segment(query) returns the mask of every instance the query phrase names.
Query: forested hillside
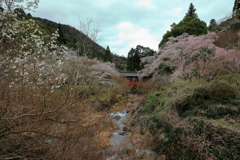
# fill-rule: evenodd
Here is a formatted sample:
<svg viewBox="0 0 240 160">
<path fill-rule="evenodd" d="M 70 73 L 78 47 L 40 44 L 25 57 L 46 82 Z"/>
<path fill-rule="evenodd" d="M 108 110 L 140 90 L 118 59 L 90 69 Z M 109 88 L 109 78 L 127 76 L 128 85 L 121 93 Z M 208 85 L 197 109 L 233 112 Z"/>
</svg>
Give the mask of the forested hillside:
<svg viewBox="0 0 240 160">
<path fill-rule="evenodd" d="M 45 30 L 47 31 L 45 32 L 51 33 L 55 30 L 57 29 L 59 30 L 59 34 L 58 43 L 64 45 L 65 45 L 73 50 L 76 50 L 80 55 L 84 52 L 82 48 L 79 49 L 78 43 L 80 43 L 80 45 L 87 46 L 87 50 L 88 55 L 86 55 L 90 58 L 96 58 L 103 61 L 105 58 L 106 60 L 105 55 L 106 49 L 101 46 L 96 42 L 87 36 L 86 35 L 86 34 L 71 26 L 57 23 L 46 19 L 44 19 L 37 17 L 31 17 L 38 22 L 39 26 Z M 124 70 L 126 61 L 126 57 L 121 57 L 115 54 L 111 53 L 111 55 L 113 62 L 117 64 L 116 65 L 119 70 Z M 94 33 L 97 34 L 99 33 Z"/>
</svg>

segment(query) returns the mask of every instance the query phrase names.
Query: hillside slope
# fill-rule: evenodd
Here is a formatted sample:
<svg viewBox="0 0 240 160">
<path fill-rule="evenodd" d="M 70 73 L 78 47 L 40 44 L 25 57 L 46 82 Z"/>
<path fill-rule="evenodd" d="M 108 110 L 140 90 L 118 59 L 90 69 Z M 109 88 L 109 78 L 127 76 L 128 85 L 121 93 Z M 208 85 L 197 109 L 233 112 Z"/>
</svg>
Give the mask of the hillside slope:
<svg viewBox="0 0 240 160">
<path fill-rule="evenodd" d="M 55 30 L 59 28 L 59 25 L 61 26 L 61 29 L 64 35 L 64 37 L 65 45 L 70 48 L 74 50 L 77 50 L 77 42 L 80 41 L 86 41 L 87 46 L 90 47 L 93 53 L 92 57 L 89 58 L 97 58 L 102 61 L 105 53 L 105 48 L 100 45 L 92 40 L 83 33 L 81 32 L 77 29 L 69 25 L 64 24 L 60 24 L 57 23 L 47 19 L 45 19 L 38 17 L 32 17 L 33 19 L 37 21 L 41 28 L 43 28 L 48 33 L 52 33 L 54 29 Z M 114 62 L 119 70 L 124 70 L 124 69 L 126 66 L 126 58 L 122 56 L 118 56 L 118 55 L 112 53 L 113 64 Z"/>
</svg>

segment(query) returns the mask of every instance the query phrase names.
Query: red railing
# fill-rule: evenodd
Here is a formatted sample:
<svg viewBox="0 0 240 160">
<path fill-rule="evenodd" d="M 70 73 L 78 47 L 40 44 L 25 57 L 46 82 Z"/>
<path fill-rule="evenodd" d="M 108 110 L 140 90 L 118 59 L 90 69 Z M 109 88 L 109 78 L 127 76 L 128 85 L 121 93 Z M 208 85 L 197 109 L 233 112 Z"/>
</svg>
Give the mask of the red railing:
<svg viewBox="0 0 240 160">
<path fill-rule="evenodd" d="M 128 85 L 138 85 L 138 82 L 129 82 Z"/>
</svg>

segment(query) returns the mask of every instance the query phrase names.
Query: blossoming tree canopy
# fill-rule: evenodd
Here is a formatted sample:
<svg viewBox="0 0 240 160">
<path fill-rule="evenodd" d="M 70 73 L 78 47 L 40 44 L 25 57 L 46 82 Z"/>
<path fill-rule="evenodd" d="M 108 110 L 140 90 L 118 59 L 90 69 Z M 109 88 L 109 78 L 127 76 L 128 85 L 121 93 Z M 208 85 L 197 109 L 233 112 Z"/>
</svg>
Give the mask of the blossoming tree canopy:
<svg viewBox="0 0 240 160">
<path fill-rule="evenodd" d="M 219 70 L 226 70 L 226 66 L 222 64 L 231 64 L 238 65 L 237 62 L 240 58 L 239 56 L 234 56 L 238 50 L 229 50 L 217 47 L 214 43 L 218 37 L 216 33 L 210 33 L 206 35 L 197 36 L 191 35 L 185 33 L 175 38 L 171 37 L 167 43 L 161 48 L 159 53 L 152 56 L 146 57 L 141 59 L 142 63 L 147 63 L 144 67 L 143 72 L 152 74 L 156 76 L 163 73 L 163 66 L 168 66 L 172 71 L 172 79 L 179 77 L 185 78 L 196 77 L 200 77 L 206 79 L 210 79 L 214 78 Z M 229 58 L 230 57 L 235 57 L 234 60 Z M 235 70 L 234 72 L 239 72 Z"/>
<path fill-rule="evenodd" d="M 45 34 L 43 30 L 38 26 L 34 20 L 18 19 L 17 13 L 13 11 L 15 7 L 27 9 L 36 8 L 39 0 L 28 2 L 24 5 L 19 5 L 25 1 L 14 1 L 13 3 L 9 1 L 1 1 L 1 5 L 3 9 L 0 18 L 3 23 L 0 23 L 0 50 L 2 54 L 0 56 L 0 68 L 4 71 L 1 75 L 2 78 L 8 79 L 8 86 L 11 87 L 25 84 L 31 84 L 32 88 L 39 88 L 39 85 L 41 85 L 55 81 L 56 86 L 51 86 L 51 89 L 59 87 L 66 79 L 66 75 L 62 72 L 62 68 L 65 58 L 62 53 L 67 49 L 63 46 L 59 46 L 55 43 L 58 36 L 57 31 L 50 36 Z"/>
</svg>

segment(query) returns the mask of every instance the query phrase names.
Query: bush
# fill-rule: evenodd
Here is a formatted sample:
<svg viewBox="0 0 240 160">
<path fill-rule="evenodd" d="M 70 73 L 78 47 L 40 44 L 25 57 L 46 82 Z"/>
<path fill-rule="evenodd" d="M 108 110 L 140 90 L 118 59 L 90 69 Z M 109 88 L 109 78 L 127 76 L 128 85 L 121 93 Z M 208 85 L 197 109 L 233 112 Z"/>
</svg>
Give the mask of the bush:
<svg viewBox="0 0 240 160">
<path fill-rule="evenodd" d="M 236 31 L 235 32 L 233 31 L 228 31 L 224 33 L 220 33 L 216 35 L 219 37 L 214 43 L 215 45 L 219 47 L 224 48 L 232 49 L 238 45 L 238 41 L 239 37 Z"/>
<path fill-rule="evenodd" d="M 224 105 L 212 105 L 211 107 L 210 105 L 206 111 L 205 113 L 204 111 L 204 115 L 211 118 L 221 118 L 228 114 L 230 115 L 234 115 L 232 116 L 239 114 L 239 109 L 237 108 L 232 107 Z"/>
<path fill-rule="evenodd" d="M 216 32 L 217 31 L 221 31 L 222 29 L 223 28 L 219 25 L 214 25 L 211 30 L 211 31 Z"/>
<path fill-rule="evenodd" d="M 200 83 L 197 81 L 188 82 L 176 83 L 170 87 L 168 92 L 166 95 L 164 102 L 164 106 L 169 108 L 170 107 L 175 106 L 171 109 L 176 109 L 177 112 L 182 116 L 186 116 L 191 114 L 195 114 L 198 109 L 207 109 L 209 105 L 216 104 L 224 104 L 228 102 L 237 97 L 238 93 L 237 89 L 227 82 L 222 80 L 215 80 L 209 83 Z"/>
<path fill-rule="evenodd" d="M 146 104 L 145 105 L 141 110 L 140 113 L 143 114 L 150 114 L 154 111 L 157 106 L 159 106 L 160 101 L 158 97 L 156 95 L 152 94 L 148 94 L 147 99 L 148 99 L 148 103 Z"/>
<path fill-rule="evenodd" d="M 219 80 L 214 80 L 216 81 L 212 81 L 207 87 L 206 90 L 206 95 L 208 95 L 211 101 L 222 102 L 226 100 L 234 99 L 238 94 L 238 93 L 237 89 L 230 84 L 228 82 Z"/>
</svg>

